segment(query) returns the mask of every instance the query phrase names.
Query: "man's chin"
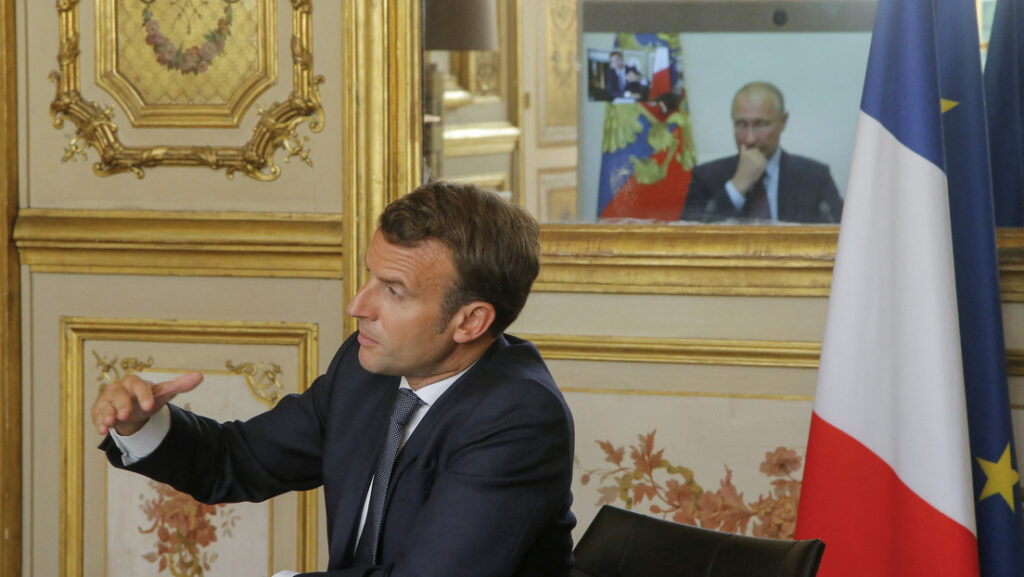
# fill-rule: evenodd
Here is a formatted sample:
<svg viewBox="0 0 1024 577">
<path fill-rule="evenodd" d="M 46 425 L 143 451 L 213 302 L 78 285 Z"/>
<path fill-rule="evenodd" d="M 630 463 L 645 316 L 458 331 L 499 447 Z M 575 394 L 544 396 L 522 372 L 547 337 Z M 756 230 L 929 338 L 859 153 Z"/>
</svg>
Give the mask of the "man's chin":
<svg viewBox="0 0 1024 577">
<path fill-rule="evenodd" d="M 400 376 L 389 370 L 387 366 L 382 365 L 376 355 L 369 351 L 365 347 L 360 349 L 358 356 L 359 363 L 364 370 L 377 375 L 388 376 Z"/>
</svg>

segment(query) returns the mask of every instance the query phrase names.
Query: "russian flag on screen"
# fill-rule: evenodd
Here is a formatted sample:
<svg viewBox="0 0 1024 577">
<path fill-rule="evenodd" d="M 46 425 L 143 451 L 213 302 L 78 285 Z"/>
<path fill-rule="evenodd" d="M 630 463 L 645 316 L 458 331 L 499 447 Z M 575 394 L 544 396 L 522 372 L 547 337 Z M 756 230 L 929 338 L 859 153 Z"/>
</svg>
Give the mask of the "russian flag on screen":
<svg viewBox="0 0 1024 577">
<path fill-rule="evenodd" d="M 827 544 L 819 576 L 978 576 L 978 556 L 950 221 L 942 115 L 949 107 L 940 97 L 935 5 L 941 0 L 880 0 L 878 7 L 841 226 L 796 530 L 797 538 L 821 537 Z"/>
<path fill-rule="evenodd" d="M 695 155 L 688 111 L 677 64 L 681 48 L 678 35 L 621 33 L 616 36 L 615 48 L 630 51 L 644 51 L 650 56 L 650 90 L 647 102 L 611 102 L 606 106 L 602 145 L 602 153 L 598 183 L 598 219 L 647 219 L 673 221 L 678 219 L 684 205 Z"/>
</svg>

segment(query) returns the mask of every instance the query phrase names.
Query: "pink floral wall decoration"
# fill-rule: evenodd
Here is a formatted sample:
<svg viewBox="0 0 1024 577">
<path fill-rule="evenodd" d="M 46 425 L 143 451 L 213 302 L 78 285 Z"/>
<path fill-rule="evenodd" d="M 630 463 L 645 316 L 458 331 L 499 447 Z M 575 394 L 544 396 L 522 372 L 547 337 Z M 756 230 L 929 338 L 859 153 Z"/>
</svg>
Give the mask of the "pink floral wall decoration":
<svg viewBox="0 0 1024 577">
<path fill-rule="evenodd" d="M 139 533 L 156 535 L 155 550 L 145 553 L 142 558 L 151 563 L 158 563 L 158 572 L 168 571 L 174 577 L 203 577 L 218 557 L 217 553 L 209 550 L 212 544 L 218 541 L 218 529 L 223 537 L 230 537 L 238 517 L 234 514 L 234 509 L 224 504 L 216 505 L 202 504 L 164 484 L 149 480 L 148 484 L 155 494 L 152 498 L 144 498 L 140 507 L 152 525 L 146 528 L 139 527 Z"/>
<path fill-rule="evenodd" d="M 585 486 L 593 483 L 599 494 L 596 506 L 620 502 L 626 509 L 646 509 L 651 514 L 677 522 L 735 533 L 774 538 L 792 539 L 794 531 L 801 486 L 801 481 L 793 476 L 802 468 L 802 457 L 794 450 L 782 446 L 767 452 L 758 472 L 771 479 L 769 491 L 752 500 L 745 498 L 732 482 L 733 471 L 726 465 L 724 478 L 719 481 L 717 490 L 705 489 L 696 479 L 691 469 L 673 464 L 664 457 L 665 449 L 655 447 L 656 430 L 646 434 L 638 434 L 638 444 L 627 447 L 616 447 L 611 441 L 596 441 L 605 454 L 605 461 L 612 466 L 589 469 L 577 461 L 577 465 L 583 472 L 580 483 Z"/>
</svg>

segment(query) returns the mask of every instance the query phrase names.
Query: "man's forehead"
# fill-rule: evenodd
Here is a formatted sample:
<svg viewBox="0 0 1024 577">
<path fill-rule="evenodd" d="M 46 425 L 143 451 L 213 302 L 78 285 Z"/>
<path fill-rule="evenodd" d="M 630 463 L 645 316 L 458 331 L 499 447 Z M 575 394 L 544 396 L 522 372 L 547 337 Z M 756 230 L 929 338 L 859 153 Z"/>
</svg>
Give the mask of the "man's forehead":
<svg viewBox="0 0 1024 577">
<path fill-rule="evenodd" d="M 758 116 L 777 116 L 778 114 L 774 99 L 769 93 L 762 91 L 751 91 L 740 93 L 734 100 L 732 107 L 732 114 L 734 117 L 741 116 L 753 117 Z"/>
<path fill-rule="evenodd" d="M 364 257 L 364 262 L 368 268 L 396 269 L 398 271 L 414 272 L 418 265 L 434 262 L 444 265 L 454 263 L 449 249 L 441 241 L 430 237 L 408 244 L 391 243 L 379 229 L 375 234 Z"/>
</svg>

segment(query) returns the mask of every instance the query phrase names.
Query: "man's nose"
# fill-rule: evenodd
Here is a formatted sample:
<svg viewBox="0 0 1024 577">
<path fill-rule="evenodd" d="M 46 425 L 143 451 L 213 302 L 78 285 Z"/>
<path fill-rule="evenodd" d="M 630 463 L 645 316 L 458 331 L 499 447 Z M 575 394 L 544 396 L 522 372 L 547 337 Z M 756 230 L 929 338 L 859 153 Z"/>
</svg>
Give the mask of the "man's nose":
<svg viewBox="0 0 1024 577">
<path fill-rule="evenodd" d="M 346 313 L 355 318 L 365 318 L 368 316 L 369 312 L 367 293 L 367 289 L 369 282 L 366 282 L 357 292 L 349 302 L 346 307 Z"/>
</svg>

